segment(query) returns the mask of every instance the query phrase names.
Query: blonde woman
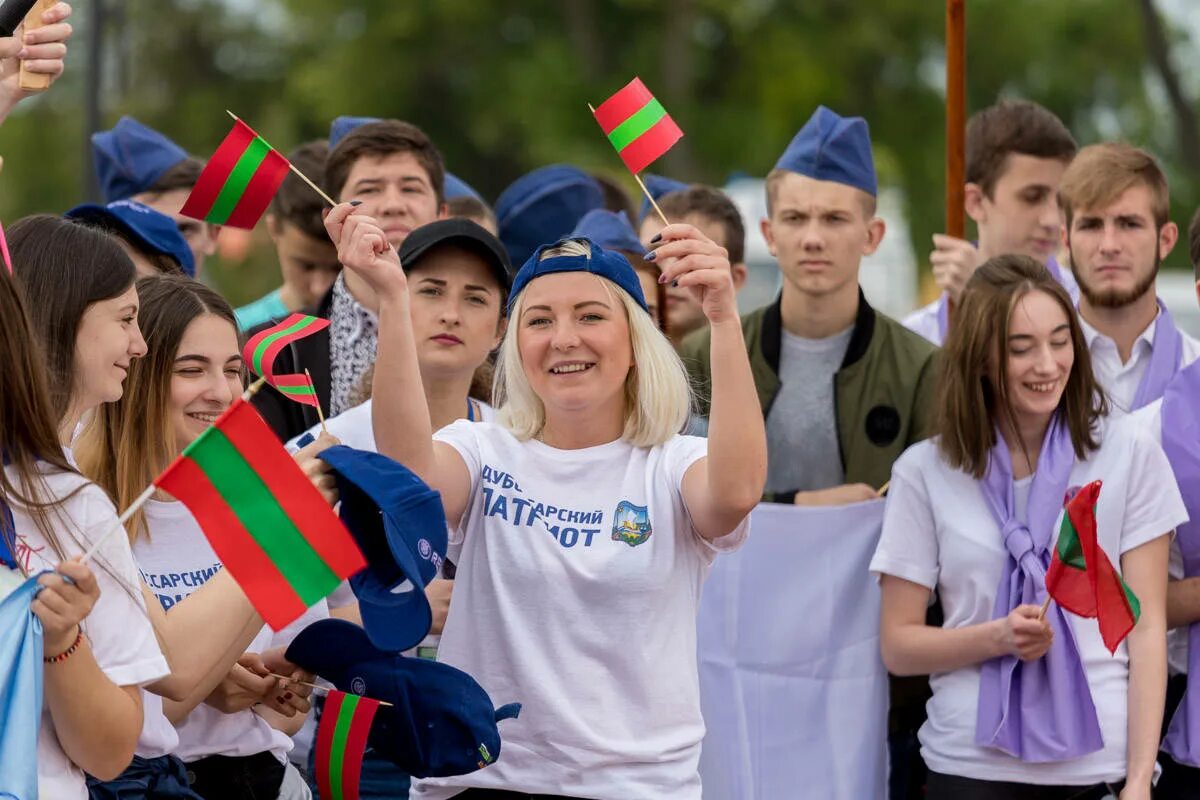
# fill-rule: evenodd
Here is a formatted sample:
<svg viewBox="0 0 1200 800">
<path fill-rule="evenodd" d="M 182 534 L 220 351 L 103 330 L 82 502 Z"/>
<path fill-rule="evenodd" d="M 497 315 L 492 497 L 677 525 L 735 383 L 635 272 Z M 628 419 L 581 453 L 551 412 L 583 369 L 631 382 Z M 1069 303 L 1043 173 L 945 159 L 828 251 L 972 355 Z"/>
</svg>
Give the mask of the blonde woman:
<svg viewBox="0 0 1200 800">
<path fill-rule="evenodd" d="M 497 423 L 456 423 L 431 435 L 412 330 L 409 289 L 398 258 L 376 221 L 342 204 L 326 218 L 342 263 L 369 282 L 379 295 L 381 328 L 374 410 L 376 435 L 381 451 L 405 463 L 441 493 L 448 519 L 456 529 L 451 548 L 459 572 L 438 658 L 472 673 L 493 696 L 522 698 L 524 714 L 505 729 L 505 749 L 497 764 L 467 776 L 414 783 L 415 798 L 526 796 L 700 798 L 697 760 L 704 729 L 699 703 L 694 624 L 703 580 L 716 554 L 738 547 L 748 532 L 747 514 L 762 494 L 767 448 L 737 313 L 727 253 L 688 225 L 669 226 L 650 258 L 663 268 L 663 279 L 693 289 L 713 327 L 713 413 L 709 440 L 681 435 L 691 400 L 682 364 L 650 316 L 637 276 L 626 258 L 579 238 L 539 249 L 514 279 L 495 392 Z"/>
</svg>

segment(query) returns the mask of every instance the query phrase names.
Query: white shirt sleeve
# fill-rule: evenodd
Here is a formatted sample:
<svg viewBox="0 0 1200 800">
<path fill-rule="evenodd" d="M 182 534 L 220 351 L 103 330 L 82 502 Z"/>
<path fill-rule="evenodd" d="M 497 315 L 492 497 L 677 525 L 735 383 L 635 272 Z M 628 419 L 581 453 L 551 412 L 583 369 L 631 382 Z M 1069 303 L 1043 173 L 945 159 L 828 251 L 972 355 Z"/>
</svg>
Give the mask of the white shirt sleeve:
<svg viewBox="0 0 1200 800">
<path fill-rule="evenodd" d="M 468 470 L 470 481 L 468 496 L 472 498 L 476 495 L 482 470 L 482 461 L 477 426 L 485 426 L 489 423 L 475 423 L 465 419 L 461 419 L 435 432 L 433 438 L 435 442 L 443 442 L 453 447 L 463 460 Z M 472 502 L 468 501 L 461 525 L 456 527 L 454 521 L 448 520 L 448 546 L 461 545 L 465 537 L 465 531 L 472 508 Z"/>
<path fill-rule="evenodd" d="M 885 510 L 880 540 L 869 567 L 870 571 L 878 576 L 884 574 L 892 575 L 926 587 L 931 590 L 936 589 L 939 576 L 939 552 L 936 534 L 936 525 L 926 483 L 920 469 L 920 456 L 930 456 L 923 450 L 935 446 L 931 443 L 924 443 L 909 450 L 894 464 Z"/>
<path fill-rule="evenodd" d="M 1188 515 L 1168 460 L 1160 445 L 1137 424 L 1127 424 L 1122 427 L 1129 438 L 1131 463 L 1120 547 L 1121 555 L 1171 531 L 1188 520 Z"/>
<path fill-rule="evenodd" d="M 688 525 L 694 542 L 700 547 L 702 555 L 710 562 L 715 554 L 730 553 L 740 548 L 748 536 L 750 527 L 750 515 L 743 518 L 735 528 L 724 536 L 711 540 L 704 538 L 695 528 L 682 495 L 682 481 L 689 468 L 708 455 L 708 439 L 695 436 L 680 435 L 667 442 L 663 447 L 663 467 L 669 476 L 671 483 L 688 520 Z"/>
</svg>

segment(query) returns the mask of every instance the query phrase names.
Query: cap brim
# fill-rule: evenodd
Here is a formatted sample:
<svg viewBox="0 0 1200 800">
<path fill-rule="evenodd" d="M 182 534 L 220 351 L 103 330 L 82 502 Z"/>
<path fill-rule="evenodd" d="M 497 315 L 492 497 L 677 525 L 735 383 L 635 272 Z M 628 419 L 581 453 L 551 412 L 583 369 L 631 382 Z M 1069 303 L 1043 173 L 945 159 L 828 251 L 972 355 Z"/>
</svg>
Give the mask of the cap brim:
<svg viewBox="0 0 1200 800">
<path fill-rule="evenodd" d="M 507 267 L 508 255 L 500 241 L 481 227 L 476 230 L 463 227 L 439 237 L 431 239 L 407 250 L 402 246 L 400 256 L 405 272 L 419 264 L 421 258 L 436 248 L 448 245 L 454 245 L 478 254 L 483 258 L 502 288 L 507 292 L 511 288 L 512 276 Z"/>
</svg>

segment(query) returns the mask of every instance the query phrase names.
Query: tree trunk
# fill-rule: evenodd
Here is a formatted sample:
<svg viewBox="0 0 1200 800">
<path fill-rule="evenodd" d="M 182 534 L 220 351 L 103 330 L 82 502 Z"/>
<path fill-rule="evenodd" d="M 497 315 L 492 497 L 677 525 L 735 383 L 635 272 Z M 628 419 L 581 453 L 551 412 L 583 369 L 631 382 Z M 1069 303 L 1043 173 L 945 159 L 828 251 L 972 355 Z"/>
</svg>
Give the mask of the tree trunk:
<svg viewBox="0 0 1200 800">
<path fill-rule="evenodd" d="M 1171 61 L 1170 46 L 1162 20 L 1152 0 L 1139 0 L 1138 5 L 1142 15 L 1148 56 L 1162 79 L 1176 122 L 1176 135 L 1182 161 L 1193 174 L 1200 170 L 1200 128 L 1193 105 L 1185 95 L 1178 74 Z"/>
</svg>

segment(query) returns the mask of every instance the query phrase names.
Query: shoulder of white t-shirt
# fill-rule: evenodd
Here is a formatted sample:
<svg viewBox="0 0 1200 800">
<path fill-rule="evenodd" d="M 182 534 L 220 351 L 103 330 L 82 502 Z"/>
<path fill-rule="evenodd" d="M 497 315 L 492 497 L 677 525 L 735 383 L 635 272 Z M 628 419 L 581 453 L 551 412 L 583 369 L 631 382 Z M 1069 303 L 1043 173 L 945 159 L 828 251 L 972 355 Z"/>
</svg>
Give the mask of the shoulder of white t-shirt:
<svg viewBox="0 0 1200 800">
<path fill-rule="evenodd" d="M 931 303 L 914 311 L 902 318 L 901 323 L 904 327 L 922 336 L 933 343 L 941 346 L 938 317 L 941 298 Z"/>
</svg>

